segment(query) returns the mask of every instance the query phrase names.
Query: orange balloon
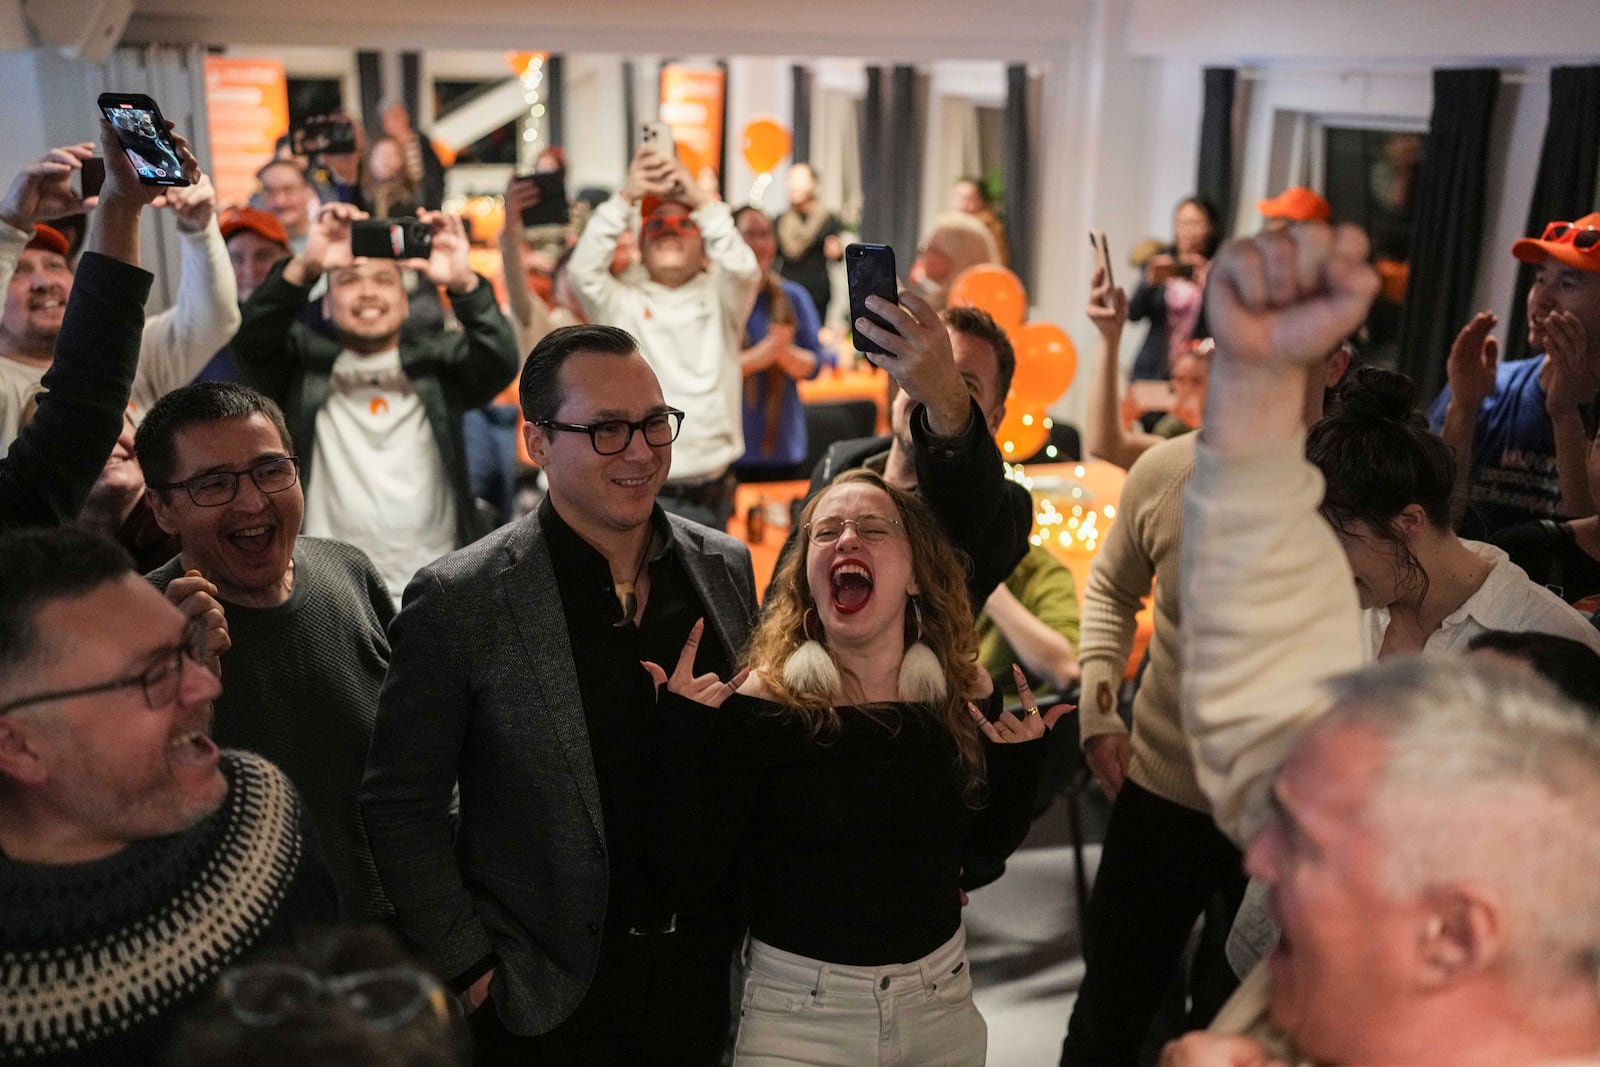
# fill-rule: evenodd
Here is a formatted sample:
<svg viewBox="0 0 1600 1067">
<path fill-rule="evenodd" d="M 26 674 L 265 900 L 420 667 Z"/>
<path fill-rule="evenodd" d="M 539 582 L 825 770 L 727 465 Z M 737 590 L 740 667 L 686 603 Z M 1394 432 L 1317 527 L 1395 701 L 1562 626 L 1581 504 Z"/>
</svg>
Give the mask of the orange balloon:
<svg viewBox="0 0 1600 1067">
<path fill-rule="evenodd" d="M 1050 431 L 1044 424 L 1045 416 L 1042 407 L 1035 408 L 1021 403 L 1009 408 L 995 437 L 1003 459 L 1012 463 L 1025 461 L 1030 458 L 1046 444 Z"/>
<path fill-rule="evenodd" d="M 965 269 L 953 279 L 947 297 L 947 305 L 979 308 L 989 313 L 1003 330 L 1010 334 L 1023 324 L 1027 309 L 1027 296 L 1021 280 L 1007 268 L 994 264 L 982 264 Z"/>
<path fill-rule="evenodd" d="M 1031 322 L 1022 325 L 1009 333 L 1016 355 L 1016 369 L 1012 382 L 1010 394 L 1012 401 L 1026 408 L 1044 409 L 1060 397 L 1071 384 L 1076 371 L 1077 357 L 1073 342 L 1061 328 L 1053 324 L 1041 322 Z"/>
<path fill-rule="evenodd" d="M 762 118 L 752 121 L 745 128 L 743 135 L 743 154 L 751 169 L 759 174 L 772 172 L 781 160 L 789 154 L 791 147 L 791 138 L 787 129 L 774 120 Z"/>
</svg>

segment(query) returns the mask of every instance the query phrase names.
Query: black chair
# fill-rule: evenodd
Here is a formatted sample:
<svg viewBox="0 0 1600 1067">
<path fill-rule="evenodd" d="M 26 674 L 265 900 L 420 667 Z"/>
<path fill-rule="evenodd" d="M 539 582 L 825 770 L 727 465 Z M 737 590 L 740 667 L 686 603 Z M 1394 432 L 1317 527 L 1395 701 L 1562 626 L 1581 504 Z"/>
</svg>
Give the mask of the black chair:
<svg viewBox="0 0 1600 1067">
<path fill-rule="evenodd" d="M 804 405 L 808 447 L 803 467 L 804 476 L 808 476 L 832 444 L 840 441 L 873 436 L 877 425 L 877 406 L 872 400 L 857 399 L 812 403 Z"/>
<path fill-rule="evenodd" d="M 1081 462 L 1082 458 L 1081 436 L 1078 429 L 1073 425 L 1057 420 L 1052 420 L 1049 437 L 1035 454 L 1017 462 Z"/>
</svg>

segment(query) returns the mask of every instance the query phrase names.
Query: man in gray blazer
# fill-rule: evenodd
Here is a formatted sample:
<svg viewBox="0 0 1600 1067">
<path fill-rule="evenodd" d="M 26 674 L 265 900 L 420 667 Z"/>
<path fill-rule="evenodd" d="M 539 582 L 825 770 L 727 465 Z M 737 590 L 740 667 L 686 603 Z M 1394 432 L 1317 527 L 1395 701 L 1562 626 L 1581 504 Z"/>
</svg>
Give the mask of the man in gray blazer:
<svg viewBox="0 0 1600 1067">
<path fill-rule="evenodd" d="M 655 741 L 654 689 L 639 661 L 675 662 L 695 621 L 706 620 L 695 671 L 730 675 L 758 609 L 749 553 L 737 540 L 664 513 L 656 504 L 683 413 L 671 409 L 631 335 L 607 326 L 555 330 L 530 354 L 520 382 L 527 447 L 548 478 L 549 496 L 536 513 L 423 569 L 411 583 L 390 632 L 393 649 L 363 786 L 362 803 L 375 860 L 405 937 L 466 996 L 480 1063 L 715 1064 L 726 1032 L 733 914 L 727 886 L 713 889 L 701 913 L 668 914 L 653 899 L 645 864 L 643 835 Z M 451 819 L 452 790 L 459 785 L 459 817 Z"/>
</svg>

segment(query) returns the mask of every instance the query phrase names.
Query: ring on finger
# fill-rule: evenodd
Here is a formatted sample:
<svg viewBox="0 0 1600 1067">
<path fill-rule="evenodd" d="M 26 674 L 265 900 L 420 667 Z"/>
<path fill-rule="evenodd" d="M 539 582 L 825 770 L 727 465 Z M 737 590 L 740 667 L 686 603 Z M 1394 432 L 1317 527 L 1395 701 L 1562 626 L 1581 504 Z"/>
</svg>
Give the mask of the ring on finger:
<svg viewBox="0 0 1600 1067">
<path fill-rule="evenodd" d="M 1025 712 L 1024 718 L 1034 717 L 1040 714 L 1039 708 L 1035 706 L 1033 707 L 1024 708 Z"/>
</svg>

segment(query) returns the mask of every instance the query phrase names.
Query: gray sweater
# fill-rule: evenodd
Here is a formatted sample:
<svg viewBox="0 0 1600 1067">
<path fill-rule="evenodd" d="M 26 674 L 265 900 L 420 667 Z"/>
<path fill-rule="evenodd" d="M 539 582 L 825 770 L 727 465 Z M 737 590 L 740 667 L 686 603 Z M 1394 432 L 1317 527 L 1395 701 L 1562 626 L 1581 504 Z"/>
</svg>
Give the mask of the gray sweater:
<svg viewBox="0 0 1600 1067">
<path fill-rule="evenodd" d="M 378 880 L 356 799 L 390 651 L 385 629 L 395 613 L 393 604 L 371 561 L 359 549 L 341 542 L 301 536 L 294 551 L 295 583 L 288 601 L 273 608 L 250 608 L 223 601 L 233 646 L 222 659 L 224 690 L 215 702 L 214 740 L 222 747 L 255 751 L 280 767 L 299 790 L 353 918 L 382 918 L 392 913 Z M 180 556 L 147 576 L 161 590 L 184 572 Z"/>
</svg>

